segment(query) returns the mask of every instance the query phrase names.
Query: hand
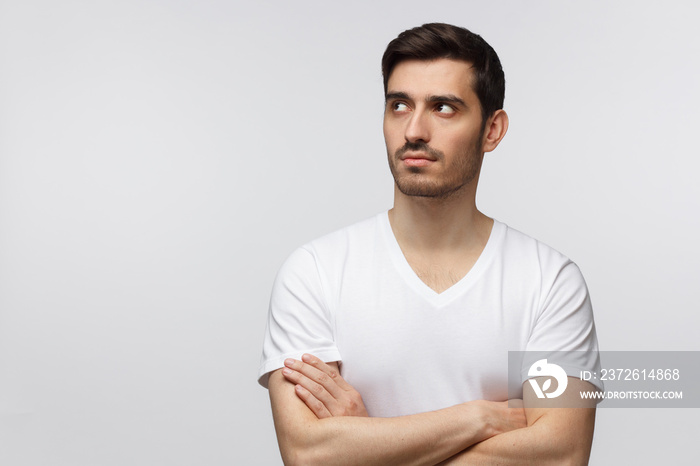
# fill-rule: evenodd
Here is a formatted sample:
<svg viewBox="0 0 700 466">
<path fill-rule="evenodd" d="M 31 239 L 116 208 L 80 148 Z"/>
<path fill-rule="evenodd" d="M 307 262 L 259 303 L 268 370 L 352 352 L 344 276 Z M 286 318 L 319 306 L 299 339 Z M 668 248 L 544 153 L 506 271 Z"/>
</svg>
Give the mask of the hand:
<svg viewBox="0 0 700 466">
<path fill-rule="evenodd" d="M 479 408 L 481 417 L 491 436 L 500 434 L 521 428 L 528 427 L 522 400 L 513 399 L 508 401 L 498 402 L 480 400 L 475 402 Z"/>
<path fill-rule="evenodd" d="M 368 417 L 361 395 L 341 377 L 337 369 L 325 363 L 316 357 L 309 354 L 304 354 L 301 361 L 290 359 L 285 360 L 286 368 L 282 370 L 283 376 L 289 381 L 295 384 L 296 394 L 319 419 L 338 416 L 357 416 Z"/>
</svg>

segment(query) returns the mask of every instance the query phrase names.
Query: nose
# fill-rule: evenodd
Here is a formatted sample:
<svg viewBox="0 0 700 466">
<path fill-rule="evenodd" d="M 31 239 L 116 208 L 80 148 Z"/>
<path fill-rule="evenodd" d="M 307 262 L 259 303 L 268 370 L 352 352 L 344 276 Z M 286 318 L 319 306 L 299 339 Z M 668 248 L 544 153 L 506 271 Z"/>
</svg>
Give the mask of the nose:
<svg viewBox="0 0 700 466">
<path fill-rule="evenodd" d="M 405 129 L 405 138 L 407 142 L 419 142 L 417 141 L 429 142 L 430 138 L 430 132 L 428 116 L 419 111 L 414 111 Z"/>
</svg>

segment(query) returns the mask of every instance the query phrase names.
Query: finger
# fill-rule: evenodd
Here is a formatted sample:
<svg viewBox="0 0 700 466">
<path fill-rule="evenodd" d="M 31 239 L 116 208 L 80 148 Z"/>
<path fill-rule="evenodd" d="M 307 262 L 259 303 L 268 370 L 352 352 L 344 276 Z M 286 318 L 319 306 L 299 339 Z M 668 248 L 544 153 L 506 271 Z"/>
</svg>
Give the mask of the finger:
<svg viewBox="0 0 700 466">
<path fill-rule="evenodd" d="M 319 400 L 309 391 L 300 385 L 296 385 L 295 390 L 296 394 L 319 419 L 330 417 L 332 416 L 330 412 L 326 407 L 323 402 Z"/>
<path fill-rule="evenodd" d="M 308 364 L 324 373 L 334 380 L 336 385 L 345 390 L 353 389 L 342 377 L 339 372 L 336 368 L 331 366 L 315 356 L 310 354 L 302 354 L 302 361 Z"/>
<path fill-rule="evenodd" d="M 340 376 L 333 377 L 318 368 L 300 361 L 292 359 L 287 359 L 285 362 L 285 366 L 302 374 L 314 382 L 320 385 L 336 399 L 342 396 L 344 391 L 338 384 L 336 381 Z M 325 363 L 321 363 L 326 367 Z"/>
<path fill-rule="evenodd" d="M 301 361 L 290 359 L 285 360 L 285 367 L 282 372 L 286 379 L 296 385 L 301 385 L 310 392 L 315 398 L 323 403 L 332 416 L 368 416 L 361 394 L 341 378 L 339 374 L 334 378 L 312 365 L 315 361 L 307 358 L 312 364 L 307 364 Z M 327 364 L 320 362 L 324 365 L 338 371 L 334 364 Z M 344 389 L 337 384 L 340 380 L 349 389 Z M 309 378 L 316 376 L 316 380 Z"/>
<path fill-rule="evenodd" d="M 316 382 L 300 372 L 292 369 L 289 367 L 285 367 L 282 371 L 283 376 L 288 380 L 296 385 L 301 387 L 312 394 L 314 398 L 324 404 L 327 410 L 331 412 L 335 409 L 338 402 L 326 389 L 324 386 Z"/>
</svg>

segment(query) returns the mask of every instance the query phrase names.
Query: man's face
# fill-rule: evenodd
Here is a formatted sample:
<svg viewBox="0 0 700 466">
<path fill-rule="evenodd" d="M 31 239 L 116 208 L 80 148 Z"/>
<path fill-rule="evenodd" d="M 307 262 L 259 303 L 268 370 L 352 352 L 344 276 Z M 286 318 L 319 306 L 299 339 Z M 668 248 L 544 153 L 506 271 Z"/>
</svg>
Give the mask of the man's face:
<svg viewBox="0 0 700 466">
<path fill-rule="evenodd" d="M 448 59 L 440 59 L 431 61 L 412 60 L 400 62 L 394 69 L 387 83 L 387 93 L 383 127 L 390 168 L 398 188 L 404 195 L 440 198 L 446 198 L 473 182 L 477 181 L 483 155 L 482 146 L 482 120 L 480 103 L 472 87 L 472 71 L 469 63 Z"/>
</svg>

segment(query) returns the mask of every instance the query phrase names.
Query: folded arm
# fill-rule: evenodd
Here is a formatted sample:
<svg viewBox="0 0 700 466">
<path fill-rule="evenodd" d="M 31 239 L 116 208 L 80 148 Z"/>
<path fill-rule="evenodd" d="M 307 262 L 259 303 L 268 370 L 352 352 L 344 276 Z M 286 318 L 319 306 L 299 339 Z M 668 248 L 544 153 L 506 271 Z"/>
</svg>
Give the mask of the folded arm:
<svg viewBox="0 0 700 466">
<path fill-rule="evenodd" d="M 337 401 L 338 386 L 352 388 L 340 377 L 336 363 L 325 364 L 312 357 L 308 364 L 301 361 L 295 361 L 287 367 L 291 369 L 286 375 L 280 369 L 270 374 L 269 387 L 274 421 L 281 453 L 285 464 L 324 465 L 344 464 L 377 465 L 399 464 L 404 465 L 432 465 L 449 458 L 468 447 L 496 435 L 526 425 L 522 408 L 509 408 L 506 402 L 475 401 L 432 412 L 392 418 L 372 418 L 361 415 L 365 405 L 360 408 L 356 401 Z M 349 411 L 355 415 L 346 415 Z"/>
<path fill-rule="evenodd" d="M 527 465 L 587 465 L 591 449 L 595 418 L 595 401 L 580 399 L 579 391 L 596 390 L 592 385 L 577 378 L 569 377 L 566 392 L 556 399 L 539 400 L 528 383 L 523 384 L 525 412 L 528 426 L 490 438 L 469 448 L 440 464 L 459 465 Z"/>
</svg>

